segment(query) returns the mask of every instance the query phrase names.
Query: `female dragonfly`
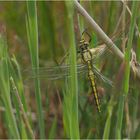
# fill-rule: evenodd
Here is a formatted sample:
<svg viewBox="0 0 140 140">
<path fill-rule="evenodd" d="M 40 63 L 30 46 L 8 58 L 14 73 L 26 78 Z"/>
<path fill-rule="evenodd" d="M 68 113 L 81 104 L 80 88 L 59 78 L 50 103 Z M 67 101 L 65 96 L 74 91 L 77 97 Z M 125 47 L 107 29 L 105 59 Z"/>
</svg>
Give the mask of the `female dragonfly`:
<svg viewBox="0 0 140 140">
<path fill-rule="evenodd" d="M 91 37 L 86 30 L 82 33 L 81 39 L 79 44 L 80 56 L 82 56 L 78 59 L 83 62 L 77 65 L 77 73 L 85 73 L 87 72 L 89 80 L 91 85 L 92 91 L 94 95 L 94 97 L 98 111 L 99 112 L 101 112 L 99 99 L 98 96 L 98 92 L 96 86 L 95 77 L 97 77 L 101 79 L 108 84 L 112 86 L 112 81 L 111 81 L 101 74 L 97 68 L 94 65 L 98 58 L 104 54 L 107 50 L 105 46 L 106 45 L 103 45 L 97 48 L 91 49 L 89 49 L 89 45 L 91 41 Z M 63 65 L 65 64 L 58 66 L 47 67 L 39 68 L 39 74 L 37 75 L 32 75 L 32 73 L 30 73 L 30 77 L 27 78 L 36 78 L 34 77 L 42 78 L 46 78 L 49 80 L 56 80 L 62 78 L 66 77 L 65 76 L 69 77 L 69 73 L 68 72 L 70 68 L 70 66 L 68 65 Z M 29 72 L 29 70 L 25 70 L 25 72 Z"/>
</svg>

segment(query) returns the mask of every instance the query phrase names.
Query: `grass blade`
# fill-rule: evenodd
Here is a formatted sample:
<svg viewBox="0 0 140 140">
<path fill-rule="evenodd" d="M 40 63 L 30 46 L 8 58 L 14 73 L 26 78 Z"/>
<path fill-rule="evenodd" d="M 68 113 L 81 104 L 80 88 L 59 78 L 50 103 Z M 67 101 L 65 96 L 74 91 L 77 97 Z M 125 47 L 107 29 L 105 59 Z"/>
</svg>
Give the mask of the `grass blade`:
<svg viewBox="0 0 140 140">
<path fill-rule="evenodd" d="M 113 108 L 113 100 L 111 99 L 107 109 L 108 109 L 107 112 L 108 110 L 107 118 L 105 124 L 104 132 L 103 135 L 103 139 L 109 139 L 110 131 L 111 124 L 111 120 Z"/>
<path fill-rule="evenodd" d="M 22 117 L 25 124 L 29 132 L 30 136 L 30 138 L 34 139 L 32 138 L 34 138 L 33 132 L 29 123 L 27 116 L 23 107 L 22 101 L 21 101 L 18 90 L 16 86 L 13 78 L 11 76 L 10 78 L 11 84 L 13 89 L 15 93 L 15 95 L 17 99 L 19 106 L 20 110 L 21 108 L 22 113 Z"/>
<path fill-rule="evenodd" d="M 55 139 L 56 132 L 57 126 L 57 117 L 56 115 L 53 121 L 52 125 L 50 129 L 49 135 L 49 139 Z"/>
<path fill-rule="evenodd" d="M 136 17 L 137 13 L 138 5 L 136 1 L 133 1 L 132 8 L 132 14 L 130 26 L 129 35 L 127 47 L 125 52 L 125 56 L 124 60 L 125 66 L 124 77 L 122 91 L 122 96 L 119 102 L 118 110 L 117 115 L 116 133 L 115 136 L 116 134 L 116 138 L 120 139 L 121 137 L 122 124 L 123 114 L 125 100 L 128 94 L 129 88 L 129 84 L 130 68 L 130 59 L 132 44 L 133 37 L 135 24 Z"/>
<path fill-rule="evenodd" d="M 6 111 L 6 117 L 8 129 L 10 135 L 8 136 L 11 138 L 19 139 L 20 137 L 16 121 L 15 117 L 12 110 L 12 105 L 10 95 L 10 88 L 9 77 L 10 75 L 8 65 L 8 60 L 7 47 L 6 42 L 3 36 L 2 35 L 1 33 L 0 36 L 0 60 L 1 58 L 0 67 L 0 89 L 1 95 Z"/>
<path fill-rule="evenodd" d="M 21 100 L 24 110 L 26 110 L 27 113 L 27 107 L 25 98 L 23 84 L 21 75 L 20 70 L 20 68 L 17 62 L 15 57 L 14 57 L 10 60 L 9 58 L 9 68 L 10 74 L 14 79 L 16 87 L 18 90 L 19 96 L 21 99 Z M 27 133 L 24 122 L 23 121 L 21 113 L 21 110 L 19 106 L 19 103 L 13 91 L 14 91 L 14 87 L 12 91 L 11 89 L 11 94 L 12 102 L 14 102 L 13 107 L 14 109 L 15 107 L 16 113 L 16 118 L 17 122 L 21 122 L 20 124 L 18 123 L 18 126 L 20 134 L 22 139 L 26 139 L 28 138 Z M 12 84 L 11 82 L 11 86 L 12 88 Z M 12 63 L 11 61 L 12 59 Z"/>
<path fill-rule="evenodd" d="M 135 106 L 133 110 L 132 118 L 133 116 L 132 123 L 132 129 L 133 129 L 132 133 L 132 137 L 137 139 L 140 138 L 140 137 L 138 137 L 136 136 L 136 132 L 134 131 L 135 125 L 135 121 L 137 118 L 138 112 L 139 98 L 139 89 L 136 89 L 135 87 L 135 91 L 134 95 L 135 93 L 134 97 L 136 101 L 134 106 Z M 138 63 L 140 63 L 140 34 L 139 34 L 137 42 L 136 54 Z M 138 28 L 140 31 L 140 20 L 139 18 L 138 24 Z"/>
<path fill-rule="evenodd" d="M 73 3 L 74 2 L 66 1 L 66 5 L 68 14 L 67 20 L 68 30 L 68 34 L 70 50 L 70 59 L 69 57 L 70 63 L 70 72 L 69 89 L 69 102 L 70 107 L 69 114 L 69 124 L 70 138 L 73 139 L 79 139 L 79 129 L 78 112 L 78 85 L 77 76 L 76 59 L 76 53 L 75 38 L 74 34 L 73 19 L 73 14 L 74 10 Z"/>
<path fill-rule="evenodd" d="M 38 30 L 37 15 L 36 2 L 34 1 L 28 1 L 27 4 L 27 10 L 28 14 L 27 21 L 27 33 L 28 37 L 29 47 L 31 58 L 32 67 L 34 67 L 38 68 L 39 64 L 38 51 Z M 44 119 L 42 111 L 41 92 L 40 94 L 40 82 L 38 78 L 35 78 L 34 83 L 35 81 L 35 94 L 37 106 L 37 111 L 39 119 L 38 121 L 39 121 L 40 138 L 45 138 L 45 132 Z M 34 69 L 33 72 L 36 76 L 38 73 L 38 69 Z"/>
</svg>

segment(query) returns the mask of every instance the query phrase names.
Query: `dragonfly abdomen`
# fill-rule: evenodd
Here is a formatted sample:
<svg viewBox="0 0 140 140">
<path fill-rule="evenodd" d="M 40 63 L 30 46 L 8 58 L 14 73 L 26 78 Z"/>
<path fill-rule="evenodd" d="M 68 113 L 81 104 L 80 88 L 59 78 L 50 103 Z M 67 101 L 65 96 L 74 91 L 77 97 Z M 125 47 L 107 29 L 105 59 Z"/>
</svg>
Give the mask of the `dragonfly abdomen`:
<svg viewBox="0 0 140 140">
<path fill-rule="evenodd" d="M 89 60 L 88 65 L 88 76 L 91 84 L 93 95 L 94 93 L 94 97 L 96 104 L 97 108 L 100 114 L 100 112 L 101 112 L 99 99 L 98 94 L 97 87 L 96 89 L 95 77 L 94 73 L 92 69 L 92 66 Z"/>
</svg>

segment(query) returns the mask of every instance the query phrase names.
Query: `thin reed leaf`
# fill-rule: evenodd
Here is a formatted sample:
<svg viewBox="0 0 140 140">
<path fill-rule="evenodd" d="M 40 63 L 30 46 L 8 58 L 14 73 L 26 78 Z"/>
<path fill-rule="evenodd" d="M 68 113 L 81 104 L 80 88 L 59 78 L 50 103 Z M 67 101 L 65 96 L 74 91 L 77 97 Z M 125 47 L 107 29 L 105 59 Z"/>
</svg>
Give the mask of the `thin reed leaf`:
<svg viewBox="0 0 140 140">
<path fill-rule="evenodd" d="M 67 19 L 68 31 L 68 35 L 70 50 L 70 59 L 69 57 L 70 65 L 70 73 L 69 88 L 70 92 L 67 94 L 69 94 L 70 106 L 69 116 L 70 126 L 70 138 L 73 139 L 79 139 L 79 129 L 78 112 L 78 86 L 77 75 L 76 58 L 76 52 L 75 39 L 74 32 L 73 19 L 73 15 L 74 9 L 73 2 L 67 1 L 66 0 L 66 5 L 68 14 Z"/>
<path fill-rule="evenodd" d="M 20 136 L 17 125 L 16 120 L 16 119 L 12 110 L 12 102 L 10 96 L 10 87 L 9 78 L 10 74 L 9 71 L 8 58 L 7 45 L 5 39 L 2 35 L 1 33 L 0 35 L 0 61 L 1 59 L 0 66 L 0 90 L 2 99 L 6 110 L 6 115 L 5 113 L 6 117 L 7 125 L 8 128 L 9 138 L 13 138 L 18 139 L 20 138 Z"/>
<path fill-rule="evenodd" d="M 16 58 L 14 55 L 11 60 L 13 62 L 13 66 L 14 64 L 16 68 L 18 74 L 16 74 L 15 73 L 17 72 L 15 70 L 14 73 L 15 75 L 19 76 L 18 77 L 17 88 L 18 88 L 22 103 L 23 103 L 23 106 L 26 113 L 27 111 L 27 105 L 24 93 L 24 89 L 23 84 L 24 86 L 23 81 L 21 71 L 19 63 L 18 63 Z"/>
<path fill-rule="evenodd" d="M 139 101 L 138 103 L 139 97 L 139 89 L 136 88 L 139 86 L 138 82 L 136 86 L 133 87 L 135 88 L 134 91 L 134 95 L 135 101 L 134 108 L 132 114 L 132 132 L 131 137 L 136 139 L 140 138 L 140 137 L 136 137 L 136 130 L 135 129 L 136 125 L 135 120 L 137 119 L 138 111 Z M 138 63 L 140 63 L 140 36 L 138 36 L 137 44 L 136 53 Z M 138 30 L 140 30 L 140 20 L 139 18 L 138 25 Z"/>
<path fill-rule="evenodd" d="M 56 115 L 53 121 L 52 125 L 50 129 L 49 135 L 49 139 L 55 139 L 56 132 L 57 126 L 57 117 Z"/>
<path fill-rule="evenodd" d="M 112 112 L 113 110 L 112 101 L 111 99 L 107 109 L 107 120 L 106 118 L 105 126 L 103 134 L 103 139 L 109 139 L 110 132 L 111 122 Z"/>
<path fill-rule="evenodd" d="M 32 67 L 34 67 L 38 68 L 39 64 L 38 51 L 38 28 L 37 17 L 37 13 L 36 2 L 34 1 L 28 1 L 27 4 L 27 10 L 28 14 L 26 22 L 27 28 L 27 32 L 29 47 L 31 58 Z M 38 120 L 39 124 L 40 138 L 45 138 L 45 132 L 44 119 L 42 109 L 42 105 L 40 89 L 40 82 L 38 78 L 36 77 L 34 81 L 35 85 L 35 94 L 37 106 Z M 39 74 L 38 73 L 38 69 L 33 69 L 34 76 L 35 75 Z"/>
<path fill-rule="evenodd" d="M 129 35 L 127 46 L 125 53 L 125 57 L 124 60 L 125 66 L 124 77 L 122 90 L 121 95 L 122 93 L 121 100 L 120 98 L 118 107 L 117 116 L 117 120 L 116 127 L 115 138 L 121 139 L 119 138 L 123 137 L 121 136 L 122 132 L 121 134 L 122 126 L 122 122 L 124 114 L 124 106 L 125 100 L 128 94 L 129 90 L 129 85 L 130 69 L 130 57 L 131 53 L 132 43 L 134 32 L 134 30 L 136 18 L 137 13 L 138 5 L 136 1 L 133 1 L 132 6 L 132 14 L 130 26 Z"/>
<path fill-rule="evenodd" d="M 19 105 L 18 101 L 13 91 L 13 88 L 11 83 L 10 82 L 11 88 L 11 97 L 13 105 L 13 107 L 15 110 L 16 114 L 16 118 L 17 122 L 22 122 L 17 124 L 18 126 L 19 131 L 21 136 L 21 138 L 28 138 L 27 135 L 24 123 L 22 119 Z M 10 76 L 13 76 L 15 78 L 16 84 L 18 83 L 17 78 L 17 77 L 14 72 L 15 72 L 12 68 L 12 66 L 10 60 L 9 61 L 9 66 Z"/>
<path fill-rule="evenodd" d="M 140 63 L 140 36 L 138 36 L 137 47 L 136 53 L 138 62 Z M 140 17 L 138 22 L 139 22 L 138 24 L 138 28 L 140 32 L 140 30 Z M 139 32 L 139 34 L 140 34 L 140 33 Z"/>
<path fill-rule="evenodd" d="M 69 98 L 70 95 L 68 94 L 70 94 L 68 88 L 67 82 L 66 81 L 65 88 L 66 86 L 66 91 L 63 91 L 64 100 L 63 103 L 63 122 L 65 135 L 68 137 L 70 137 L 70 122 L 71 124 L 70 119 L 70 108 L 71 106 Z"/>
<path fill-rule="evenodd" d="M 13 54 L 13 58 L 11 59 L 9 59 L 9 65 L 10 65 L 9 67 L 11 76 L 14 78 L 14 83 L 16 88 L 17 88 L 19 95 L 20 98 L 23 106 L 24 111 L 27 112 L 27 105 L 24 92 L 24 87 L 23 83 L 22 78 L 20 67 L 17 61 L 15 56 Z M 21 136 L 22 139 L 26 139 L 28 138 L 28 134 L 27 134 L 28 132 L 22 118 L 21 111 L 20 106 L 19 108 L 19 103 L 14 93 L 14 90 L 12 90 L 12 98 L 14 103 L 14 107 L 16 111 L 16 117 L 18 122 L 21 122 L 18 127 L 19 127 L 19 129 Z"/>
<path fill-rule="evenodd" d="M 18 90 L 15 84 L 13 77 L 10 77 L 11 84 L 13 89 L 15 93 L 15 95 L 17 99 L 19 106 L 20 109 L 22 113 L 22 117 L 25 125 L 27 128 L 29 132 L 30 138 L 34 139 L 32 138 L 34 138 L 33 132 L 29 123 L 27 116 L 23 107 L 22 101 L 21 101 Z"/>
</svg>

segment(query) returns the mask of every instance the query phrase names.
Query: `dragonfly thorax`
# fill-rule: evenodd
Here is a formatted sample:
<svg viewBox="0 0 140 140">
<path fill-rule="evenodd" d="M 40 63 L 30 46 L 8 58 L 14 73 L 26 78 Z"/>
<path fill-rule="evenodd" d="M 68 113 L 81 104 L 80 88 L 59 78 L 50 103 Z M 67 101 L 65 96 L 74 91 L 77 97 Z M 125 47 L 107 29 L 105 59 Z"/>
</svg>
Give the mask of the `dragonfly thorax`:
<svg viewBox="0 0 140 140">
<path fill-rule="evenodd" d="M 80 53 L 81 52 L 82 59 L 86 64 L 87 62 L 92 60 L 92 54 L 90 50 L 89 50 L 87 45 L 83 45 L 82 47 L 81 45 L 80 51 L 81 49 Z"/>
<path fill-rule="evenodd" d="M 80 40 L 79 46 L 81 49 L 83 45 L 84 46 L 88 47 L 89 43 L 89 42 L 84 40 L 83 38 L 82 40 Z"/>
</svg>

